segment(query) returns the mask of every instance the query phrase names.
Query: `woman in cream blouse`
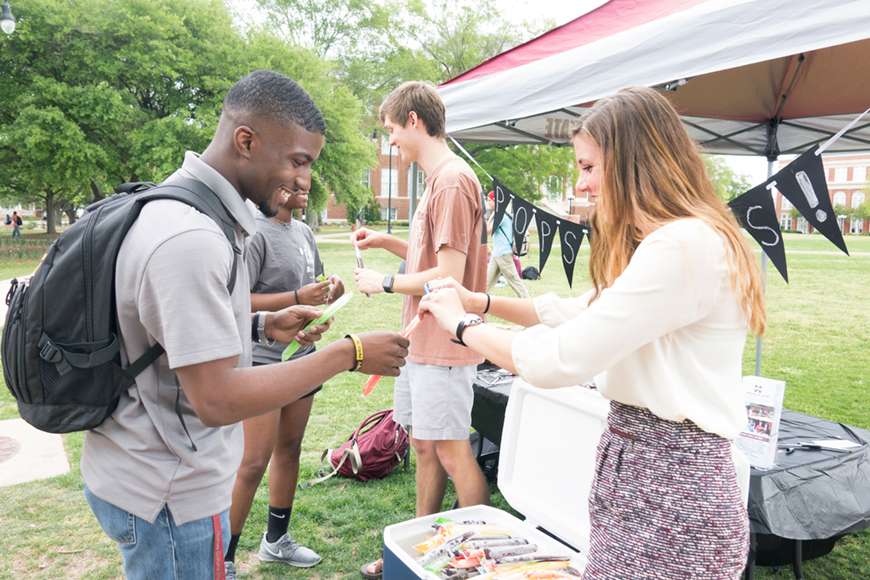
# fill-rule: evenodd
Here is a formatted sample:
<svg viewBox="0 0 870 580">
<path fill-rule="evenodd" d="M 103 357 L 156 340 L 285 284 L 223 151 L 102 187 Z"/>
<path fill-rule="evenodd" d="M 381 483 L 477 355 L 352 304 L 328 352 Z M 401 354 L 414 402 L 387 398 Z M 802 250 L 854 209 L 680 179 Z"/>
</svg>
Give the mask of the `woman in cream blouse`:
<svg viewBox="0 0 870 580">
<path fill-rule="evenodd" d="M 584 580 L 632 578 L 728 580 L 740 578 L 748 551 L 748 517 L 737 485 L 730 444 L 747 422 L 741 388 L 741 362 L 748 329 L 760 336 L 766 327 L 760 272 L 753 255 L 725 204 L 716 197 L 701 160 L 672 106 L 654 90 L 635 86 L 598 101 L 574 126 L 574 146 L 580 175 L 576 188 L 597 201 L 591 219 L 590 273 L 594 288 L 578 298 L 561 298 L 551 293 L 528 301 L 469 292 L 451 280 L 431 281 L 432 292 L 420 304 L 420 314 L 434 314 L 442 328 L 471 348 L 539 388 L 556 388 L 576 385 L 594 379 L 602 395 L 612 401 L 608 424 L 598 447 L 596 473 L 589 499 L 593 539 Z M 487 312 L 528 328 L 518 334 L 481 324 L 465 311 Z"/>
</svg>

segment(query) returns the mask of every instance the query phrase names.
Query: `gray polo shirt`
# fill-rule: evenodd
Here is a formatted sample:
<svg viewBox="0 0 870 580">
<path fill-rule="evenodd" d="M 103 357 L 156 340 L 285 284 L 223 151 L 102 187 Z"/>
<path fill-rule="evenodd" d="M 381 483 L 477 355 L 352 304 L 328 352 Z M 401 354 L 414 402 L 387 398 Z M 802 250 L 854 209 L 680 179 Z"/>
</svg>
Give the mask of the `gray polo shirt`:
<svg viewBox="0 0 870 580">
<path fill-rule="evenodd" d="M 182 390 L 179 397 L 184 421 L 198 449 L 195 453 L 174 409 L 178 390 L 173 369 L 239 355 L 239 366 L 251 365 L 251 317 L 249 283 L 243 256 L 237 262 L 236 282 L 232 296 L 226 291 L 233 262 L 233 250 L 214 220 L 185 204 L 170 200 L 159 200 L 147 204 L 125 238 L 118 257 L 115 283 L 122 358 L 124 363 L 138 358 L 157 341 L 167 352 L 136 378 L 136 385 L 122 394 L 117 410 L 101 426 L 85 434 L 80 470 L 86 484 L 96 496 L 153 524 L 162 507 L 167 504 L 177 525 L 217 514 L 229 508 L 235 476 L 243 455 L 243 433 L 241 424 L 217 428 L 203 426 Z M 196 153 L 187 152 L 182 168 L 172 176 L 195 178 L 212 188 L 235 221 L 236 245 L 244 247 L 244 239 L 257 231 L 254 220 L 238 192 L 216 171 L 201 161 Z"/>
<path fill-rule="evenodd" d="M 286 225 L 276 223 L 260 213 L 256 219 L 258 232 L 249 239 L 249 246 L 246 252 L 246 260 L 252 294 L 270 294 L 297 290 L 301 287 L 315 282 L 316 276 L 323 274 L 323 267 L 312 230 L 303 222 L 293 219 Z M 254 343 L 253 348 L 253 361 L 258 364 L 268 364 L 279 362 L 287 345 L 276 340 L 273 346 L 269 347 Z M 291 360 L 313 351 L 315 347 L 300 347 Z"/>
</svg>

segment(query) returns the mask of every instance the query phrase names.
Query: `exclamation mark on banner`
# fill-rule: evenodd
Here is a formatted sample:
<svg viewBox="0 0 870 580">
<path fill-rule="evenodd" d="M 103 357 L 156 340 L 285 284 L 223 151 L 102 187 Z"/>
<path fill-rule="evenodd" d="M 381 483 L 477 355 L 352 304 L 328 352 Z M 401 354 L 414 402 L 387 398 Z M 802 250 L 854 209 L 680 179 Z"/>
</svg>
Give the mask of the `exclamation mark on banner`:
<svg viewBox="0 0 870 580">
<path fill-rule="evenodd" d="M 795 174 L 795 177 L 811 209 L 818 207 L 819 201 L 809 178 L 805 171 L 800 171 Z M 823 222 L 826 220 L 827 216 L 826 212 L 820 209 L 817 209 L 815 214 L 818 221 Z"/>
</svg>

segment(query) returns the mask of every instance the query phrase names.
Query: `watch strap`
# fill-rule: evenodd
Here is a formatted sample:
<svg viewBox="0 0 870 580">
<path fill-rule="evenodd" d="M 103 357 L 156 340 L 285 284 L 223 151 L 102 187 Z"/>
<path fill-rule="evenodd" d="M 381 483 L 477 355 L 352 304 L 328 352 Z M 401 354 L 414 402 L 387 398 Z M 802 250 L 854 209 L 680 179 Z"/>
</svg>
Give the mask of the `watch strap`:
<svg viewBox="0 0 870 580">
<path fill-rule="evenodd" d="M 384 277 L 383 284 L 383 288 L 386 293 L 393 293 L 392 288 L 394 281 L 394 275 L 389 274 Z"/>
<path fill-rule="evenodd" d="M 257 330 L 257 341 L 263 346 L 272 347 L 276 341 L 273 339 L 268 339 L 265 335 L 265 326 L 266 312 L 260 311 L 256 313 L 255 318 Z"/>
<path fill-rule="evenodd" d="M 462 339 L 465 330 L 469 325 L 470 320 L 466 316 L 461 319 L 457 327 L 456 334 L 456 339 L 451 339 L 451 341 L 462 346 L 466 347 L 468 346 Z M 475 323 L 469 326 L 474 326 L 478 325 L 482 323 L 482 319 L 476 317 Z"/>
</svg>

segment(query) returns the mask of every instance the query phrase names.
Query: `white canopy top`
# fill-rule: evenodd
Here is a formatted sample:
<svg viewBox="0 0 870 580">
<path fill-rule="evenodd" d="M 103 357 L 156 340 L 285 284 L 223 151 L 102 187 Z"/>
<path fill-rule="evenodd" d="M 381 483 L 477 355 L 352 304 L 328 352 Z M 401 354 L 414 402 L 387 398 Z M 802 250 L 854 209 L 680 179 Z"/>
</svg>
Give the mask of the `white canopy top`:
<svg viewBox="0 0 870 580">
<path fill-rule="evenodd" d="M 591 12 L 500 55 L 438 87 L 447 109 L 447 132 L 459 141 L 569 144 L 569 126 L 592 102 L 630 84 L 662 88 L 682 116 L 689 133 L 707 152 L 775 156 L 800 152 L 827 139 L 870 106 L 870 10 L 869 0 L 613 0 Z M 862 120 L 828 151 L 870 150 L 870 121 Z"/>
</svg>

